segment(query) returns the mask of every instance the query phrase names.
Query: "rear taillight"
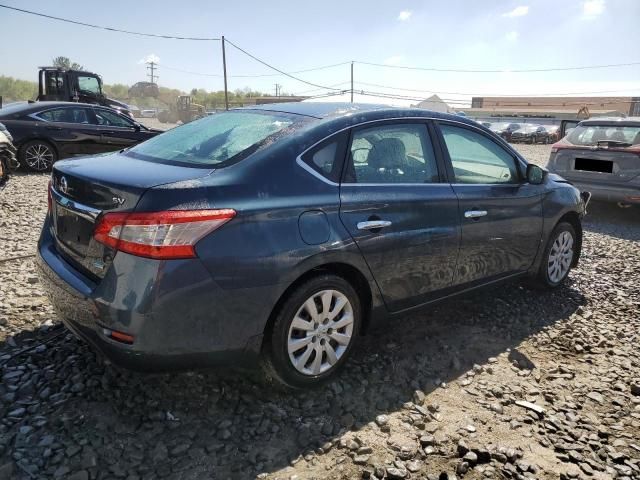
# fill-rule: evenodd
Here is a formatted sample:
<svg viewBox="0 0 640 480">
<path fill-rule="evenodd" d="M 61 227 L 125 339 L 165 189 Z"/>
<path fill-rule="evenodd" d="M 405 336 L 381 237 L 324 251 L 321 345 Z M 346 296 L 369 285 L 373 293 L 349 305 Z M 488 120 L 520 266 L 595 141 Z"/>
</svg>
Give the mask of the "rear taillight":
<svg viewBox="0 0 640 480">
<path fill-rule="evenodd" d="M 220 227 L 234 217 L 237 213 L 232 209 L 218 209 L 213 210 L 169 211 L 144 213 L 140 212 L 124 213 L 108 213 L 100 217 L 94 231 L 94 238 L 99 242 L 116 250 L 147 258 L 162 259 L 192 258 L 196 256 L 195 245 L 204 236 Z"/>
<path fill-rule="evenodd" d="M 52 204 L 53 200 L 52 197 L 52 191 L 51 193 L 52 187 L 52 182 L 53 181 L 49 180 L 47 190 L 48 211 L 49 212 L 51 212 L 52 208 Z"/>
</svg>

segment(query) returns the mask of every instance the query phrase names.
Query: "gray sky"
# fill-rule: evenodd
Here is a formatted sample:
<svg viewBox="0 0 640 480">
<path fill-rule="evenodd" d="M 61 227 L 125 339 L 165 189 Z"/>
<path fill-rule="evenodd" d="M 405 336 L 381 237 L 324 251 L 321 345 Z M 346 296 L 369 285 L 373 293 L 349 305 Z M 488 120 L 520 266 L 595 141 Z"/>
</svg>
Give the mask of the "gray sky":
<svg viewBox="0 0 640 480">
<path fill-rule="evenodd" d="M 610 91 L 601 95 L 640 95 L 640 66 L 559 72 L 516 73 L 509 70 L 640 62 L 640 28 L 640 1 L 636 0 L 461 0 L 343 1 L 324 0 L 320 2 L 272 0 L 268 2 L 240 0 L 230 2 L 195 0 L 84 1 L 6 0 L 9 5 L 94 24 L 152 33 L 212 37 L 223 35 L 249 52 L 287 72 L 354 60 L 388 65 L 464 69 L 497 69 L 501 73 L 470 73 L 434 72 L 355 65 L 355 88 L 422 98 L 433 92 L 448 100 L 468 99 L 471 94 L 552 94 Z M 133 83 L 147 78 L 143 60 L 151 55 L 159 58 L 159 85 L 187 90 L 196 87 L 212 90 L 223 89 L 222 77 L 186 74 L 175 69 L 217 75 L 221 73 L 220 42 L 197 42 L 139 37 L 78 26 L 0 9 L 0 41 L 3 46 L 0 74 L 36 80 L 36 66 L 50 64 L 53 57 L 63 55 L 102 75 L 105 83 Z M 248 87 L 273 92 L 277 82 L 285 92 L 315 94 L 327 92 L 283 76 L 240 78 L 232 76 L 276 73 L 228 46 L 229 89 Z M 341 88 L 349 88 L 349 65 L 343 65 L 296 75 L 313 83 Z"/>
</svg>

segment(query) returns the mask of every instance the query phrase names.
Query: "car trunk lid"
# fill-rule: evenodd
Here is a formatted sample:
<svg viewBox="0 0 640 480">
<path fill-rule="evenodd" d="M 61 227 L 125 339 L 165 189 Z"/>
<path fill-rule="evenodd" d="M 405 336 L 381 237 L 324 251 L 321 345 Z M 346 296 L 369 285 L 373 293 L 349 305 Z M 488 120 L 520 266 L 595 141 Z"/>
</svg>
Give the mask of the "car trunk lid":
<svg viewBox="0 0 640 480">
<path fill-rule="evenodd" d="M 209 174 L 211 169 L 196 168 L 152 163 L 119 154 L 112 154 L 98 158 L 92 157 L 72 160 L 56 163 L 53 168 L 51 183 L 51 208 L 52 230 L 58 250 L 65 259 L 80 271 L 88 276 L 102 278 L 112 260 L 114 252 L 100 243 L 94 240 L 93 235 L 96 222 L 100 214 L 108 212 L 125 212 L 134 210 L 144 192 L 155 186 L 199 178 Z"/>
</svg>

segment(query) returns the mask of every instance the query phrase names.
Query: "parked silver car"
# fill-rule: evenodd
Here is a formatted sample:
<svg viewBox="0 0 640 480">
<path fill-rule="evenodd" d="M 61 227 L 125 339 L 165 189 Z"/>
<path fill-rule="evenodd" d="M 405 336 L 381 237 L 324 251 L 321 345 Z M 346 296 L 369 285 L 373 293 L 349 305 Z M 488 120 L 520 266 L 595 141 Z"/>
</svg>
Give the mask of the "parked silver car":
<svg viewBox="0 0 640 480">
<path fill-rule="evenodd" d="M 596 118 L 582 121 L 564 138 L 553 145 L 547 167 L 550 171 L 558 174 L 570 181 L 581 190 L 591 192 L 593 199 L 612 202 L 616 202 L 621 206 L 640 205 L 640 117 L 629 117 L 627 118 Z"/>
</svg>

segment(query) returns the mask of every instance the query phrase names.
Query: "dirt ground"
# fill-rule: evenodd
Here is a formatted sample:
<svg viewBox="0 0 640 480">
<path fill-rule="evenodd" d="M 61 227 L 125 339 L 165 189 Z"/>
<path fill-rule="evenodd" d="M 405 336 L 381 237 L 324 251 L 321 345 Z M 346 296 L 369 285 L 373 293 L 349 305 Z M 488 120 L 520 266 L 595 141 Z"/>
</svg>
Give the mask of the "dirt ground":
<svg viewBox="0 0 640 480">
<path fill-rule="evenodd" d="M 45 478 L 92 479 L 354 479 L 358 478 L 421 479 L 558 479 L 640 479 L 640 210 L 593 204 L 584 222 L 585 236 L 582 259 L 566 285 L 552 292 L 531 290 L 516 282 L 451 299 L 363 336 L 342 376 L 325 387 L 307 392 L 283 392 L 264 384 L 254 373 L 229 368 L 169 375 L 145 375 L 118 370 L 99 361 L 89 347 L 61 328 L 36 276 L 32 257 L 46 209 L 47 175 L 18 174 L 0 195 L 0 478 L 33 479 Z M 545 165 L 549 146 L 518 145 L 529 160 Z"/>
</svg>

